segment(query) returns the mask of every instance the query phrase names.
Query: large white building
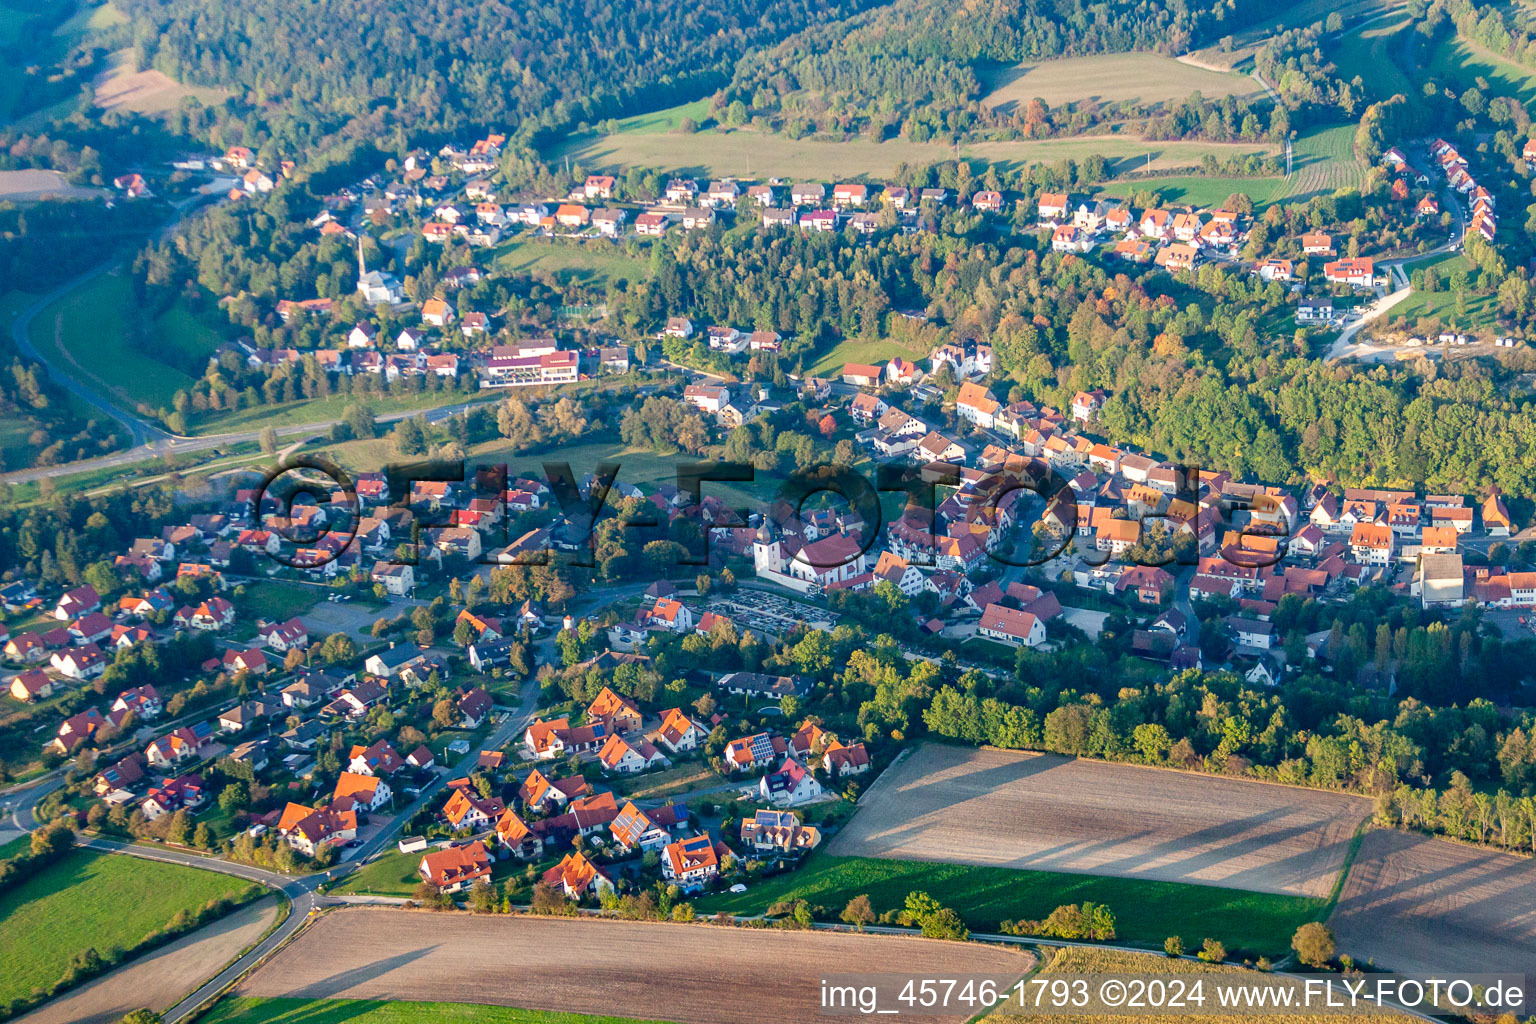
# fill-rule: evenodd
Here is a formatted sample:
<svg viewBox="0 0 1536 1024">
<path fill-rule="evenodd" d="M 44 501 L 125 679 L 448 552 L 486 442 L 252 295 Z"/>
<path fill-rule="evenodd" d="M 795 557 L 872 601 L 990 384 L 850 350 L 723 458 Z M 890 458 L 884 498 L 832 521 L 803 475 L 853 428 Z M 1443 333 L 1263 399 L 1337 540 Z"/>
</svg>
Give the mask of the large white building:
<svg viewBox="0 0 1536 1024">
<path fill-rule="evenodd" d="M 766 527 L 761 528 L 753 547 L 755 572 L 759 575 L 804 592 L 819 589 L 865 574 L 868 570 L 867 552 L 862 551 L 860 538 L 847 534 L 836 533 L 797 547 L 795 541 L 773 540 Z"/>
</svg>

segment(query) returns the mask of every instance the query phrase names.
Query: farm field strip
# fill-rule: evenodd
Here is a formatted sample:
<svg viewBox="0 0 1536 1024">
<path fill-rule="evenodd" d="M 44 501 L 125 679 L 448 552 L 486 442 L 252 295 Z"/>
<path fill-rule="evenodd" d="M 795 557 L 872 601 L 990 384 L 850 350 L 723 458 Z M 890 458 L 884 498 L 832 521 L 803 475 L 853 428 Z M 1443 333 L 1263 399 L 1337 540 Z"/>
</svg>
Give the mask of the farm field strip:
<svg viewBox="0 0 1536 1024">
<path fill-rule="evenodd" d="M 1358 961 L 1374 960 L 1381 968 L 1404 972 L 1480 972 L 1536 964 L 1536 861 L 1416 834 L 1375 829 L 1366 834 L 1329 923 L 1336 935 L 1339 950 L 1353 955 Z"/>
<path fill-rule="evenodd" d="M 1239 967 L 1105 949 L 1067 947 L 1057 950 L 1038 976 L 1093 974 L 1200 976 L 1213 983 L 1240 984 L 1244 982 L 1276 979 Z M 1045 1016 L 1025 1014 L 1011 998 L 1001 1003 L 986 1019 L 997 1024 L 1007 1021 L 1048 1021 L 1052 1024 L 1232 1024 L 1234 1016 L 1184 1011 L 1174 1014 L 1115 1015 L 1100 1003 L 1081 1014 L 1064 1013 Z M 1330 1014 L 1320 1012 L 1311 1014 L 1286 1014 L 1282 1019 L 1288 1024 L 1347 1024 L 1354 1021 L 1409 1020 L 1405 1015 L 1380 1013 Z M 1299 987 L 1304 982 L 1293 980 L 1289 983 Z"/>
<path fill-rule="evenodd" d="M 884 775 L 865 796 L 859 812 L 829 846 L 828 854 L 982 865 L 1199 884 L 1297 896 L 1326 897 L 1334 885 L 1356 825 L 1370 813 L 1370 803 L 1361 798 L 1049 755 L 926 744 Z"/>
<path fill-rule="evenodd" d="M 1306 198 L 1316 194 L 1329 193 L 1338 189 L 1357 187 L 1363 182 L 1365 169 L 1353 152 L 1354 128 L 1348 124 L 1313 131 L 1301 136 L 1293 146 L 1294 171 L 1288 196 L 1292 198 Z"/>
<path fill-rule="evenodd" d="M 1257 82 L 1248 75 L 1232 72 L 1211 71 L 1156 54 L 1134 52 L 1073 57 L 1000 66 L 982 75 L 990 90 L 981 101 L 985 107 L 1012 110 L 1038 97 L 1053 107 L 1076 102 L 1114 102 L 1132 100 L 1144 103 L 1181 102 L 1197 90 L 1208 98 L 1253 96 L 1263 92 Z"/>
<path fill-rule="evenodd" d="M 179 910 L 195 911 L 213 898 L 235 896 L 252 883 L 226 875 L 143 859 L 76 850 L 0 896 L 0 960 L 6 967 L 0 974 L 0 1003 L 30 994 L 34 988 L 46 988 L 60 979 L 72 956 L 90 947 L 131 946 L 151 932 L 164 927 Z"/>
<path fill-rule="evenodd" d="M 208 1014 L 200 1018 L 201 1024 L 667 1024 L 659 1021 L 642 1021 L 627 1017 L 594 1016 L 479 1004 L 438 1002 L 390 1002 L 334 999 L 244 998 L 237 997 L 223 1000 Z"/>
<path fill-rule="evenodd" d="M 902 937 L 559 918 L 447 915 L 420 917 L 423 912 L 375 908 L 351 908 L 330 912 L 236 988 L 239 997 L 339 998 L 418 1001 L 441 1000 L 450 977 L 454 998 L 467 1002 L 702 1024 L 771 1024 L 816 1018 L 818 982 L 823 974 L 884 970 L 895 964 L 919 976 L 940 976 L 943 971 L 995 977 L 1000 985 L 1010 984 L 1029 971 L 1034 957 L 1016 949 Z M 966 1015 L 926 1019 L 964 1021 Z"/>
<path fill-rule="evenodd" d="M 956 910 L 975 933 L 995 933 L 1008 920 L 1041 920 L 1061 905 L 1088 902 L 1105 905 L 1115 914 L 1118 944 L 1160 949 L 1169 934 L 1177 934 L 1195 948 L 1207 937 L 1217 937 L 1231 949 L 1255 955 L 1282 955 L 1296 927 L 1326 911 L 1324 899 L 1262 893 L 1210 886 L 1082 874 L 865 857 L 836 857 L 818 851 L 798 870 L 758 881 L 745 893 L 715 893 L 699 898 L 696 908 L 705 915 L 724 910 L 737 915 L 760 914 L 777 902 L 803 899 L 826 920 L 835 920 L 852 897 L 866 895 L 877 914 L 902 907 L 911 891 L 926 891 L 942 904 Z"/>
<path fill-rule="evenodd" d="M 19 1018 L 23 1024 L 111 1024 L 133 1009 L 147 1007 L 162 1013 L 213 974 L 217 967 L 229 961 L 257 940 L 278 916 L 277 899 L 268 898 L 238 909 L 233 913 L 124 966 Z"/>
</svg>

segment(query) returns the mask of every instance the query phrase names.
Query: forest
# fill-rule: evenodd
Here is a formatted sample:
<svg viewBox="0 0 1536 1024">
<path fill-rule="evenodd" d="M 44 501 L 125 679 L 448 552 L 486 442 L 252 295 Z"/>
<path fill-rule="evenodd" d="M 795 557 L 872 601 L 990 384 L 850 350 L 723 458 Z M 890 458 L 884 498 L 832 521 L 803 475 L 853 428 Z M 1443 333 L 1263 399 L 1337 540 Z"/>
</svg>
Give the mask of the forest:
<svg viewBox="0 0 1536 1024">
<path fill-rule="evenodd" d="M 840 21 L 817 24 L 740 64 L 729 86 L 715 97 L 722 121 L 735 124 L 755 116 L 791 134 L 864 132 L 877 139 L 893 133 L 918 141 L 961 136 L 980 130 L 1006 130 L 1029 137 L 1084 130 L 1100 118 L 1145 120 L 1157 138 L 1211 133 L 1209 137 L 1258 139 L 1289 124 L 1283 112 L 1278 122 L 1245 101 L 1206 102 L 1195 97 L 1172 117 L 1135 104 L 1089 115 L 1055 116 L 1037 101 L 1008 112 L 988 110 L 980 101 L 984 91 L 981 70 L 987 65 L 1083 55 L 1137 51 L 1176 55 L 1226 36 L 1266 13 L 1264 5 L 1246 0 L 1210 5 L 1168 0 L 1146 0 L 1109 6 L 1074 0 L 1005 0 L 956 8 L 926 0 L 902 0 Z"/>
<path fill-rule="evenodd" d="M 706 1 L 681 7 L 655 2 L 550 4 L 497 1 L 469 4 L 446 0 L 321 0 L 307 5 L 275 0 L 235 3 L 222 0 L 125 0 L 121 5 L 132 20 L 132 48 L 141 66 L 157 68 L 179 81 L 232 88 L 240 96 L 220 111 L 216 145 L 276 146 L 290 154 L 320 147 L 330 138 L 366 139 L 407 127 L 417 137 L 444 139 L 492 129 L 529 141 L 539 134 L 692 99 L 726 82 L 736 59 L 753 46 L 772 42 L 823 17 L 842 17 L 868 0 L 835 3 Z"/>
</svg>

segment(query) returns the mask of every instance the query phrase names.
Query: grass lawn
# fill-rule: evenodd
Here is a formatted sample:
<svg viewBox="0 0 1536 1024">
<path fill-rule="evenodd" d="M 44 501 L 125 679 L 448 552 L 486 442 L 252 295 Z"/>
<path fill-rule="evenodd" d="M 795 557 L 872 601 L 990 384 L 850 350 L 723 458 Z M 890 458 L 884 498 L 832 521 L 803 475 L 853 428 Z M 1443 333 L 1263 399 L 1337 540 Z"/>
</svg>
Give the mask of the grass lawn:
<svg viewBox="0 0 1536 1024">
<path fill-rule="evenodd" d="M 1442 39 L 1429 56 L 1427 70 L 1430 75 L 1450 79 L 1466 86 L 1479 77 L 1486 79 L 1492 94 L 1514 96 L 1527 105 L 1536 100 L 1536 72 L 1497 54 L 1476 42 L 1456 34 L 1451 34 Z"/>
<path fill-rule="evenodd" d="M 1393 16 L 1367 22 L 1341 36 L 1334 45 L 1331 55 L 1338 66 L 1340 79 L 1350 81 L 1358 75 L 1371 95 L 1384 99 L 1400 93 L 1411 98 L 1417 93 L 1396 59 L 1402 52 L 1402 33 L 1412 29 L 1411 18 Z"/>
<path fill-rule="evenodd" d="M 82 3 L 72 16 L 58 26 L 55 32 L 56 36 L 72 40 L 89 32 L 99 31 L 128 23 L 128 17 L 109 0 L 98 7 Z"/>
<path fill-rule="evenodd" d="M 697 789 L 713 787 L 726 781 L 705 765 L 698 763 L 686 763 L 661 772 L 630 778 L 613 780 L 612 787 L 616 795 L 643 801 L 660 799 Z"/>
<path fill-rule="evenodd" d="M 27 464 L 35 450 L 28 440 L 33 430 L 33 424 L 25 419 L 13 417 L 0 417 L 0 468 L 21 468 Z"/>
<path fill-rule="evenodd" d="M 901 907 L 910 891 L 927 891 L 940 902 L 957 910 L 975 932 L 995 932 L 1003 919 L 1042 919 L 1059 905 L 1089 901 L 1108 905 L 1116 916 L 1119 943 L 1160 949 L 1165 938 L 1176 932 L 1196 948 L 1206 936 L 1221 939 L 1229 948 L 1273 955 L 1286 951 L 1296 927 L 1316 917 L 1326 905 L 1326 900 L 1264 894 L 1206 886 L 1003 868 L 865 858 L 837 858 L 817 853 L 800 870 L 752 884 L 745 894 L 716 893 L 700 898 L 695 905 L 702 915 L 725 910 L 740 914 L 760 913 L 777 900 L 798 897 L 825 908 L 824 917 L 833 921 L 855 895 L 867 893 L 877 913 Z"/>
<path fill-rule="evenodd" d="M 922 344 L 889 338 L 875 340 L 857 339 L 845 339 L 821 355 L 815 365 L 809 367 L 807 372 L 813 375 L 827 375 L 839 372 L 846 363 L 883 364 L 898 355 L 914 361 L 928 357 L 930 349 Z"/>
<path fill-rule="evenodd" d="M 588 284 L 619 278 L 634 281 L 646 278 L 650 272 L 648 262 L 624 252 L 616 243 L 600 239 L 578 242 L 525 235 L 496 247 L 492 252 L 491 263 L 502 271 L 517 274 L 547 273 L 555 276 L 562 284 L 573 282 Z"/>
<path fill-rule="evenodd" d="M 518 476 L 541 471 L 544 462 L 568 463 L 578 480 L 586 473 L 595 472 L 600 462 L 607 461 L 618 462 L 620 469 L 614 481 L 644 485 L 662 482 L 675 483 L 677 465 L 699 461 L 694 457 L 679 453 L 661 454 L 651 449 L 631 448 L 615 437 L 612 441 L 594 441 L 583 444 L 565 445 L 534 454 L 513 454 L 506 450 L 504 441 L 492 441 L 471 451 L 471 460 L 506 461 L 510 475 Z M 723 485 L 703 483 L 703 493 L 710 494 Z"/>
<path fill-rule="evenodd" d="M 455 391 L 425 391 L 418 393 L 396 395 L 378 394 L 345 396 L 337 395 L 204 415 L 191 428 L 191 434 L 200 435 L 256 430 L 268 425 L 280 427 L 340 420 L 349 404 L 362 401 L 369 405 L 377 416 L 398 411 L 422 410 L 499 397 L 471 394 Z M 393 428 L 391 424 L 381 424 L 381 433 Z M 284 438 L 285 444 L 293 438 Z"/>
<path fill-rule="evenodd" d="M 1288 198 L 1305 200 L 1315 195 L 1327 194 L 1339 189 L 1360 187 L 1364 178 L 1365 167 L 1354 155 L 1353 144 L 1356 126 L 1347 124 L 1309 130 L 1300 136 L 1293 145 L 1293 172 Z"/>
<path fill-rule="evenodd" d="M 176 390 L 192 386 L 192 378 L 172 367 L 157 363 L 150 357 L 129 347 L 127 340 L 131 302 L 129 278 L 121 273 L 108 273 L 92 279 L 40 312 L 31 325 L 31 343 L 58 365 L 89 379 L 93 384 L 130 409 L 146 406 L 152 410 L 169 409 Z"/>
<path fill-rule="evenodd" d="M 201 359 L 210 358 L 225 339 L 216 329 L 186 306 L 185 302 L 179 299 L 156 321 L 157 333 L 164 344 Z"/>
<path fill-rule="evenodd" d="M 591 169 L 606 169 L 636 166 L 713 177 L 741 175 L 757 178 L 778 175 L 804 180 L 889 176 L 900 163 L 917 166 L 963 157 L 1009 170 L 1100 154 L 1110 161 L 1111 173 L 1147 168 L 1167 170 L 1197 166 L 1208 152 L 1221 159 L 1254 153 L 1274 153 L 1276 147 L 1267 144 L 1154 141 L 1114 134 L 1042 140 L 977 142 L 954 147 L 939 141 L 890 140 L 878 143 L 862 137 L 845 141 L 809 138 L 794 140 L 782 135 L 741 129 L 732 131 L 709 130 L 693 134 L 627 132 L 573 136 L 545 155 L 551 160 L 569 155 Z"/>
<path fill-rule="evenodd" d="M 1230 195 L 1240 192 L 1249 196 L 1259 210 L 1285 198 L 1289 191 L 1289 184 L 1283 177 L 1241 178 L 1189 176 L 1173 176 L 1164 178 L 1132 179 L 1109 183 L 1102 189 L 1106 196 L 1125 199 L 1140 191 L 1155 189 L 1168 204 L 1185 204 L 1200 207 L 1219 208 Z"/>
<path fill-rule="evenodd" d="M 168 923 L 179 910 L 195 910 L 214 898 L 235 896 L 251 883 L 231 876 L 127 856 L 75 850 L 39 874 L 0 895 L 0 961 L 7 965 L 0 975 L 0 1004 L 57 982 L 73 956 L 87 948 L 129 947 Z"/>
<path fill-rule="evenodd" d="M 328 593 L 327 589 L 314 586 L 273 581 L 256 581 L 246 583 L 241 610 L 253 619 L 257 617 L 280 622 L 304 613 L 322 600 Z"/>
<path fill-rule="evenodd" d="M 1410 324 L 1423 317 L 1438 317 L 1448 326 L 1467 328 L 1485 326 L 1495 323 L 1498 312 L 1497 295 L 1466 294 L 1466 313 L 1457 313 L 1456 294 L 1450 287 L 1450 275 L 1471 270 L 1471 263 L 1463 253 L 1447 253 L 1435 258 L 1414 263 L 1409 267 L 1409 271 L 1433 268 L 1438 276 L 1437 289 L 1433 291 L 1416 290 L 1406 299 L 1393 308 L 1388 315 L 1388 323 L 1404 319 Z"/>
<path fill-rule="evenodd" d="M 406 854 L 396 850 L 382 855 L 349 875 L 331 891 L 338 893 L 363 894 L 410 897 L 421 880 L 418 870 L 422 853 Z"/>
<path fill-rule="evenodd" d="M 618 131 L 624 133 L 647 133 L 672 132 L 678 130 L 685 118 L 690 118 L 701 128 L 710 118 L 710 102 L 708 96 L 697 100 L 625 119 L 619 122 Z"/>
<path fill-rule="evenodd" d="M 1210 100 L 1228 96 L 1251 97 L 1263 91 L 1250 75 L 1233 72 L 1211 71 L 1156 54 L 1132 52 L 1094 55 L 997 66 L 978 72 L 988 92 L 982 99 L 984 105 L 1010 112 L 1038 97 L 1053 107 L 1084 101 L 1111 103 L 1130 100 L 1146 104 L 1181 102 L 1197 90 Z"/>
<path fill-rule="evenodd" d="M 335 999 L 267 998 L 227 998 L 201 1018 L 202 1024 L 458 1024 L 640 1024 L 658 1024 L 631 1018 L 603 1017 L 475 1004 L 392 1002 Z"/>
<path fill-rule="evenodd" d="M 1348 23 L 1373 16 L 1385 10 L 1402 5 L 1403 0 L 1301 0 L 1299 2 L 1275 6 L 1281 12 L 1274 18 L 1254 24 L 1235 33 L 1232 48 L 1224 51 L 1218 46 L 1209 46 L 1190 54 L 1199 61 L 1219 67 L 1234 67 L 1251 58 L 1256 50 L 1272 37 L 1290 29 L 1310 26 L 1321 21 L 1330 13 L 1338 12 Z"/>
</svg>

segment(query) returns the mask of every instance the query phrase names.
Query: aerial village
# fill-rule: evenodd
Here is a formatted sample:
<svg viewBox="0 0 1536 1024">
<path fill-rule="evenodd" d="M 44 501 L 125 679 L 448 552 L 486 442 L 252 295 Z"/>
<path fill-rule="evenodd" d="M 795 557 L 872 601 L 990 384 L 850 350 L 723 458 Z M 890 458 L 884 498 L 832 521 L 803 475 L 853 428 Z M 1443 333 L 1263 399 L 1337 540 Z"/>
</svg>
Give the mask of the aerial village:
<svg viewBox="0 0 1536 1024">
<path fill-rule="evenodd" d="M 13 703 L 57 710 L 38 740 L 44 765 L 74 761 L 73 783 L 52 798 L 106 833 L 202 846 L 222 856 L 281 866 L 397 853 L 433 891 L 452 896 L 499 872 L 527 868 L 567 899 L 595 901 L 660 880 L 685 892 L 731 886 L 792 865 L 851 813 L 851 802 L 901 747 L 823 700 L 825 686 L 793 654 L 871 598 L 900 618 L 903 657 L 937 662 L 950 649 L 965 670 L 996 671 L 1022 652 L 1098 635 L 1112 615 L 1132 622 L 1132 656 L 1174 670 L 1229 667 L 1262 686 L 1330 656 L 1328 632 L 1284 645 L 1272 617 L 1287 596 L 1342 602 L 1362 587 L 1383 587 L 1432 611 L 1479 605 L 1513 625 L 1536 603 L 1536 573 L 1504 571 L 1485 556 L 1519 532 L 1500 493 L 1450 495 L 1245 481 L 1118 444 L 1103 428 L 1104 390 L 1078 392 L 1064 410 L 997 398 L 991 347 L 983 337 L 962 337 L 934 347 L 923 364 L 900 355 L 774 386 L 673 366 L 662 380 L 717 436 L 798 403 L 871 466 L 907 467 L 935 484 L 932 506 L 911 501 L 878 523 L 852 501 L 768 502 L 743 516 L 715 495 L 586 474 L 576 484 L 582 501 L 647 509 L 662 537 L 683 526 L 709 538 L 707 562 L 620 587 L 522 583 L 530 556 L 581 552 L 593 531 L 541 473 L 416 483 L 394 494 L 385 473 L 364 473 L 325 500 L 293 504 L 249 486 L 177 512 L 184 518 L 122 548 L 95 584 L 65 589 L 18 577 L 0 585 L 3 686 Z M 419 217 L 422 239 L 487 247 L 509 231 L 604 236 L 702 230 L 724 215 L 760 217 L 762 230 L 909 229 L 927 208 L 956 201 L 946 190 L 678 180 L 640 213 L 612 204 L 614 178 L 595 174 L 560 204 L 500 202 L 492 181 L 500 145 L 496 137 L 405 162 L 399 183 L 372 179 L 338 193 L 310 226 L 350 240 L 362 217 Z M 564 350 L 553 336 L 502 343 L 492 317 L 448 300 L 481 273 L 469 265 L 419 307 L 420 323 L 386 339 L 367 321 L 336 326 L 341 345 L 313 352 L 339 373 L 468 375 L 481 388 L 550 387 L 632 367 L 626 343 Z M 1147 210 L 1044 192 L 1026 217 L 1056 251 L 1188 271 L 1205 261 L 1237 263 L 1254 218 L 1237 210 Z M 1297 321 L 1330 322 L 1335 295 L 1387 290 L 1392 271 L 1339 251 L 1327 231 L 1294 237 L 1250 267 L 1266 284 L 1295 293 Z M 1395 149 L 1384 157 L 1408 218 L 1442 223 L 1442 201 L 1468 202 L 1468 230 L 1490 237 L 1498 221 L 1455 149 L 1436 141 L 1417 165 Z M 779 350 L 777 333 L 673 316 L 661 333 L 727 356 Z M 396 277 L 361 264 L 358 291 L 369 305 L 411 308 Z M 291 299 L 277 309 L 282 318 L 329 316 L 330 300 Z M 253 191 L 270 179 L 234 149 L 223 158 Z M 290 615 L 261 597 L 276 586 L 313 595 Z M 968 202 L 983 215 L 1008 211 L 1002 194 L 980 190 Z M 758 652 L 738 668 L 708 653 L 741 644 Z M 253 366 L 300 359 L 299 351 L 250 350 Z M 421 520 L 419 558 L 400 555 Z"/>
</svg>

